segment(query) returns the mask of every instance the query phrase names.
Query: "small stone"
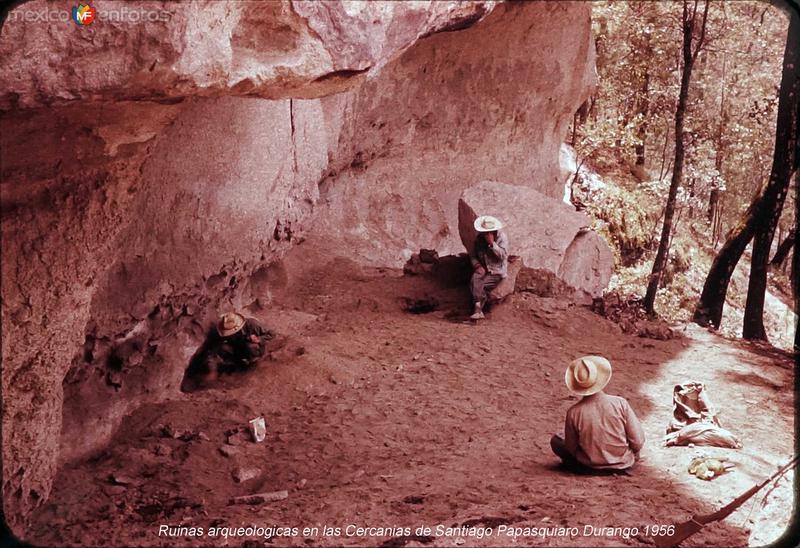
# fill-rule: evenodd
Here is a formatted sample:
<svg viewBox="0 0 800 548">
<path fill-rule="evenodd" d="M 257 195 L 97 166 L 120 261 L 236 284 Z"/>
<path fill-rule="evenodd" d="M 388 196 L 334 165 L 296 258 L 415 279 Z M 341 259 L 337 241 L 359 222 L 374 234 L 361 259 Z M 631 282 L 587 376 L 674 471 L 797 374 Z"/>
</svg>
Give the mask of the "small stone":
<svg viewBox="0 0 800 548">
<path fill-rule="evenodd" d="M 109 479 L 113 483 L 117 485 L 129 485 L 135 482 L 132 478 L 122 475 L 112 474 Z"/>
<path fill-rule="evenodd" d="M 204 441 L 210 441 L 210 438 L 203 432 L 199 432 L 197 435 L 198 438 Z"/>
<path fill-rule="evenodd" d="M 431 264 L 437 262 L 439 257 L 437 251 L 432 249 L 421 249 L 419 253 L 419 260 L 423 263 L 429 263 Z"/>
<path fill-rule="evenodd" d="M 246 495 L 238 497 L 235 497 L 229 500 L 229 504 L 251 504 L 249 505 L 261 504 L 269 502 L 284 500 L 288 497 L 288 492 L 287 490 L 273 492 L 259 493 L 252 495 Z"/>
<path fill-rule="evenodd" d="M 303 478 L 299 481 L 298 485 L 298 489 L 303 489 L 307 483 L 307 479 Z"/>
<path fill-rule="evenodd" d="M 176 431 L 177 439 L 179 439 L 186 442 L 194 440 L 199 436 L 190 430 L 179 430 Z"/>
<path fill-rule="evenodd" d="M 109 496 L 119 495 L 126 492 L 127 487 L 120 485 L 107 485 L 103 487 L 104 493 Z"/>
<path fill-rule="evenodd" d="M 230 445 L 236 446 L 244 444 L 248 439 L 243 432 L 238 431 L 229 435 L 227 438 L 226 443 Z"/>
<path fill-rule="evenodd" d="M 239 454 L 240 454 L 240 448 L 230 445 L 223 445 L 218 449 L 221 454 L 226 457 L 231 458 Z"/>
<path fill-rule="evenodd" d="M 242 483 L 248 481 L 257 477 L 261 474 L 261 470 L 257 468 L 238 468 L 233 474 L 234 480 L 238 483 Z"/>
<path fill-rule="evenodd" d="M 163 437 L 168 437 L 174 439 L 178 439 L 184 432 L 180 430 L 177 430 L 171 425 L 168 424 L 162 427 L 161 433 Z"/>
</svg>

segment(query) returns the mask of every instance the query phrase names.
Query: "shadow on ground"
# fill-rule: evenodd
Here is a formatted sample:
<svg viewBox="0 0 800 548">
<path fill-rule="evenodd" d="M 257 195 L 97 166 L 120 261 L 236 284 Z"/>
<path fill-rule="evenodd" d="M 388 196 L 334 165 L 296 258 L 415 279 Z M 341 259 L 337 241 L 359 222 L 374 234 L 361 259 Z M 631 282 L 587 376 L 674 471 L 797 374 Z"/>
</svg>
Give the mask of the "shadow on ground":
<svg viewBox="0 0 800 548">
<path fill-rule="evenodd" d="M 769 407 L 775 391 L 791 388 L 760 376 L 762 358 L 719 339 L 712 345 L 695 332 L 665 342 L 623 335 L 618 327 L 581 306 L 521 293 L 495 309 L 485 323 L 449 322 L 446 316 L 463 305 L 464 289 L 443 289 L 420 277 L 402 277 L 392 270 L 360 268 L 345 261 L 310 263 L 298 253 L 287 262 L 292 282 L 261 320 L 289 336 L 292 348 L 301 348 L 213 388 L 140 409 L 125 421 L 107 450 L 96 458 L 61 471 L 49 502 L 35 517 L 29 540 L 40 545 L 200 545 L 215 541 L 207 533 L 214 526 L 340 527 L 340 535 L 317 534 L 305 539 L 274 537 L 269 545 L 453 546 L 456 537 L 414 534 L 418 526 L 494 526 L 492 537 L 464 537 L 468 546 L 506 546 L 513 539 L 496 535 L 499 527 L 578 527 L 579 536 L 517 538 L 517 544 L 551 546 L 611 546 L 648 544 L 643 528 L 688 519 L 692 512 L 710 512 L 740 494 L 785 451 L 791 455 L 791 407 Z M 630 476 L 577 476 L 561 471 L 549 449 L 549 435 L 562 429 L 565 410 L 576 401 L 565 389 L 562 372 L 569 361 L 583 354 L 603 354 L 615 368 L 608 392 L 627 396 L 644 423 L 648 439 L 641 466 Z M 735 405 L 724 398 L 736 392 L 763 404 L 762 413 L 772 422 L 771 443 L 759 446 L 757 428 L 745 420 L 731 428 L 747 440 L 746 450 L 734 454 L 742 470 L 706 484 L 687 475 L 686 467 L 695 449 L 661 447 L 661 438 L 670 417 L 672 385 L 693 375 L 708 378 L 726 413 Z M 683 545 L 745 546 L 750 526 L 744 510 L 725 521 L 707 527 Z M 259 445 L 244 438 L 232 446 L 225 442 L 260 413 L 268 419 L 268 438 Z M 257 492 L 288 490 L 288 499 L 262 506 L 229 505 L 230 497 Z M 160 524 L 205 528 L 205 537 L 158 537 Z M 639 527 L 639 536 L 583 536 L 586 527 Z M 439 304 L 428 313 L 410 314 L 402 303 L 433 297 Z M 384 534 L 347 536 L 348 527 L 411 528 L 411 534 L 383 529 Z M 238 483 L 234 478 L 244 469 L 255 469 L 253 478 Z M 761 452 L 761 464 L 747 457 L 748 447 Z M 724 370 L 721 381 L 710 373 Z"/>
</svg>

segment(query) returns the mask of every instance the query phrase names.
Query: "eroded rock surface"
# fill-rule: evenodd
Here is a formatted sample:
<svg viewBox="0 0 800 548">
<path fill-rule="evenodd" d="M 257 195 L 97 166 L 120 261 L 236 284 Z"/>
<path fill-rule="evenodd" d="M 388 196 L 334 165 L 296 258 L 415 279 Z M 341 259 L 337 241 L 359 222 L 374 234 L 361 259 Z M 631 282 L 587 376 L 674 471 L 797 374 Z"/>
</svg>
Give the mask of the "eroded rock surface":
<svg viewBox="0 0 800 548">
<path fill-rule="evenodd" d="M 437 34 L 422 40 L 384 67 L 380 74 L 353 91 L 324 99 L 325 109 L 345 117 L 327 177 L 321 185 L 321 209 L 314 224 L 313 237 L 333 239 L 335 247 L 345 247 L 354 258 L 367 264 L 401 266 L 419 248 L 433 248 L 443 254 L 460 252 L 457 206 L 461 191 L 483 180 L 498 180 L 531 188 L 558 200 L 563 194 L 563 182 L 559 164 L 559 147 L 574 112 L 591 92 L 596 82 L 593 45 L 590 35 L 590 4 L 577 2 L 519 2 L 499 5 L 483 21 L 463 31 Z"/>
<path fill-rule="evenodd" d="M 3 120 L 3 195 L 3 437 L 4 484 L 7 515 L 24 514 L 46 496 L 57 464 L 101 447 L 124 415 L 146 401 L 157 401 L 177 391 L 185 365 L 203 337 L 208 323 L 220 310 L 268 304 L 271 289 L 281 283 L 281 273 L 274 264 L 307 230 L 326 160 L 326 132 L 319 101 L 266 101 L 236 98 L 190 100 L 174 106 L 123 104 L 93 112 L 82 105 L 7 115 Z M 220 138 L 220 128 L 226 128 L 227 138 Z"/>
<path fill-rule="evenodd" d="M 95 22 L 82 28 L 69 19 L 74 2 L 34 0 L 16 7 L 10 13 L 0 35 L 0 80 L 4 84 L 0 97 L 0 110 L 58 104 L 76 100 L 161 100 L 192 96 L 240 95 L 268 98 L 319 97 L 351 88 L 416 41 L 419 37 L 474 24 L 493 9 L 495 1 L 452 2 L 433 0 L 410 2 L 352 2 L 296 0 L 218 3 L 200 0 L 182 2 L 99 0 L 91 4 L 97 11 Z"/>
<path fill-rule="evenodd" d="M 14 13 L 72 9 L 72 3 L 33 1 L 15 7 L 0 30 L 0 118 L 2 225 L 3 501 L 6 519 L 22 535 L 29 512 L 47 499 L 58 465 L 101 448 L 123 416 L 138 406 L 176 394 L 183 371 L 213 317 L 224 308 L 268 306 L 272 290 L 287 282 L 278 260 L 305 238 L 328 239 L 331 254 L 344 254 L 363 263 L 399 266 L 413 248 L 434 247 L 441 252 L 458 251 L 456 204 L 462 189 L 488 177 L 528 186 L 554 199 L 561 195 L 557 149 L 572 113 L 590 91 L 595 79 L 588 3 L 398 2 L 373 3 L 283 2 L 140 2 L 145 10 L 166 10 L 169 22 L 97 21 L 84 29 L 69 21 L 19 20 Z M 99 0 L 93 4 L 101 14 L 123 3 Z"/>
<path fill-rule="evenodd" d="M 551 272 L 572 287 L 582 291 L 592 297 L 599 296 L 608 284 L 614 267 L 614 260 L 612 251 L 602 238 L 589 229 L 590 221 L 587 216 L 556 198 L 547 196 L 533 189 L 494 181 L 484 181 L 465 190 L 459 201 L 459 233 L 464 247 L 468 250 L 473 246 L 476 233 L 472 224 L 479 215 L 492 215 L 498 217 L 503 223 L 510 242 L 510 253 L 521 256 L 526 266 Z"/>
</svg>

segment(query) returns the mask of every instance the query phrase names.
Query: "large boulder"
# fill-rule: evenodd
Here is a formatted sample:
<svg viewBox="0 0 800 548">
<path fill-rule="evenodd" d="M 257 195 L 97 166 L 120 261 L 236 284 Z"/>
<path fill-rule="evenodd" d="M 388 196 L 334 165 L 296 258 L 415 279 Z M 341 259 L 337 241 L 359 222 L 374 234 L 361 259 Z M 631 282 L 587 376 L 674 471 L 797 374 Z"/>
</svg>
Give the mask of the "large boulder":
<svg viewBox="0 0 800 548">
<path fill-rule="evenodd" d="M 521 256 L 526 266 L 549 271 L 568 284 L 592 297 L 599 296 L 608 284 L 613 270 L 614 260 L 612 251 L 601 237 L 589 229 L 590 219 L 562 201 L 545 195 L 531 188 L 490 181 L 483 181 L 465 190 L 458 202 L 459 234 L 467 251 L 473 247 L 476 234 L 472 223 L 480 215 L 494 215 L 504 223 L 512 254 Z"/>
</svg>

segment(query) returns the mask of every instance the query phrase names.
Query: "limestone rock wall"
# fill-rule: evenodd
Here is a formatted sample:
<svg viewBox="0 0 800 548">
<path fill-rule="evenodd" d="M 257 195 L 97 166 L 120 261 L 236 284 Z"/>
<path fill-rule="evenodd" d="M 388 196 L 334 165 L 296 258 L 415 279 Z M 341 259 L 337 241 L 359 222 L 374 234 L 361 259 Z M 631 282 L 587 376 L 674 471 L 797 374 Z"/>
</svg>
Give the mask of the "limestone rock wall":
<svg viewBox="0 0 800 548">
<path fill-rule="evenodd" d="M 1 120 L 0 145 L 3 155 L 1 184 L 2 224 L 2 375 L 3 499 L 7 519 L 14 525 L 31 509 L 47 498 L 57 462 L 62 408 L 61 384 L 71 360 L 83 342 L 83 331 L 90 318 L 90 304 L 105 265 L 114 255 L 113 241 L 124 221 L 125 211 L 131 204 L 134 194 L 130 191 L 145 153 L 145 146 L 116 143 L 114 158 L 104 154 L 104 141 L 98 134 L 107 123 L 113 126 L 130 125 L 131 132 L 140 136 L 159 132 L 178 111 L 167 106 L 158 115 L 146 116 L 147 109 L 128 104 L 107 108 L 101 117 L 78 105 L 55 112 L 47 110 L 6 114 Z"/>
<path fill-rule="evenodd" d="M 564 191 L 559 164 L 559 150 L 573 113 L 593 89 L 596 82 L 593 43 L 590 39 L 590 4 L 578 2 L 521 2 L 500 5 L 480 23 L 458 33 L 440 33 L 419 41 L 367 82 L 350 92 L 322 99 L 327 108 L 342 112 L 345 119 L 328 175 L 321 187 L 322 207 L 314 226 L 314 238 L 332 238 L 363 263 L 401 265 L 421 246 L 449 253 L 460 251 L 457 218 L 458 197 L 464 189 L 486 179 L 526 186 L 559 200 Z"/>
<path fill-rule="evenodd" d="M 268 101 L 242 98 L 195 99 L 173 106 L 125 104 L 88 111 L 84 105 L 61 108 L 53 121 L 51 109 L 4 118 L 3 149 L 11 160 L 3 166 L 3 432 L 5 509 L 24 514 L 46 496 L 57 464 L 101 447 L 123 416 L 136 406 L 177 392 L 184 369 L 211 319 L 220 309 L 264 306 L 269 300 L 269 287 L 276 277 L 271 266 L 307 231 L 327 156 L 326 133 L 319 100 Z M 39 174 L 29 165 L 30 160 L 41 161 Z"/>
<path fill-rule="evenodd" d="M 286 281 L 277 261 L 304 238 L 337 238 L 336 246 L 371 264 L 398 264 L 410 249 L 435 246 L 445 252 L 457 248 L 456 203 L 462 189 L 483 178 L 500 179 L 558 197 L 558 146 L 571 113 L 590 90 L 594 76 L 587 3 L 406 2 L 137 2 L 141 7 L 170 13 L 168 22 L 97 21 L 89 27 L 14 18 L 15 11 L 70 10 L 73 4 L 32 0 L 14 8 L 0 30 L 0 114 L 2 237 L 2 483 L 5 517 L 22 534 L 28 513 L 46 499 L 58 466 L 102 446 L 122 416 L 140 404 L 176 395 L 181 375 L 212 317 L 224 308 L 269 305 L 270 290 Z M 126 4 L 99 0 L 93 3 L 100 13 Z"/>
<path fill-rule="evenodd" d="M 326 163 L 326 136 L 318 100 L 267 101 L 232 98 L 188 101 L 171 125 L 152 144 L 153 151 L 142 166 L 140 188 L 130 209 L 133 213 L 115 240 L 116 251 L 92 297 L 83 354 L 75 360 L 68 376 L 61 450 L 62 460 L 81 455 L 101 445 L 131 407 L 176 391 L 183 370 L 214 314 L 220 309 L 264 306 L 269 300 L 269 266 L 306 232 L 317 195 L 317 184 Z M 109 394 L 97 410 L 97 394 Z M 230 128 L 225 139 L 220 139 L 220 127 Z"/>
</svg>

